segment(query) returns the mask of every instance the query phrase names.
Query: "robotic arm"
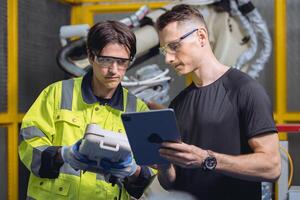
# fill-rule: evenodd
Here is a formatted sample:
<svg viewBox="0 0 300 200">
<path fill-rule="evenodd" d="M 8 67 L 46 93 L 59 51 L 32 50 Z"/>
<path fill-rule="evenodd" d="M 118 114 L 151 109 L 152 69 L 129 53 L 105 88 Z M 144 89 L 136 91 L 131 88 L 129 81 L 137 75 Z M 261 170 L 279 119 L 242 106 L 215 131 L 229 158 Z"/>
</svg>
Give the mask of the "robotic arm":
<svg viewBox="0 0 300 200">
<path fill-rule="evenodd" d="M 151 11 L 145 6 L 141 7 L 137 12 L 132 15 L 121 20 L 120 21 L 133 28 L 137 39 L 137 51 L 136 58 L 129 70 L 133 69 L 137 64 L 141 63 L 159 53 L 158 49 L 159 43 L 158 34 L 153 25 L 159 16 L 167 10 L 180 3 L 191 4 L 201 11 L 207 23 L 210 42 L 216 57 L 224 64 L 238 68 L 247 73 L 254 78 L 258 77 L 259 73 L 264 67 L 271 53 L 272 44 L 269 32 L 264 21 L 257 10 L 249 0 L 188 0 L 184 1 L 174 1 L 163 8 Z M 60 30 L 60 35 L 62 47 L 57 56 L 57 62 L 61 68 L 73 76 L 83 76 L 90 67 L 87 57 L 85 43 L 89 26 L 85 24 L 79 25 L 63 26 Z M 156 65 L 148 65 L 136 70 L 134 77 L 125 77 L 122 83 L 122 85 L 128 88 L 132 93 L 146 101 L 153 101 L 160 104 L 167 102 L 169 98 L 168 94 L 171 77 L 167 75 L 168 71 L 163 71 Z M 80 38 L 70 40 L 75 37 Z"/>
</svg>

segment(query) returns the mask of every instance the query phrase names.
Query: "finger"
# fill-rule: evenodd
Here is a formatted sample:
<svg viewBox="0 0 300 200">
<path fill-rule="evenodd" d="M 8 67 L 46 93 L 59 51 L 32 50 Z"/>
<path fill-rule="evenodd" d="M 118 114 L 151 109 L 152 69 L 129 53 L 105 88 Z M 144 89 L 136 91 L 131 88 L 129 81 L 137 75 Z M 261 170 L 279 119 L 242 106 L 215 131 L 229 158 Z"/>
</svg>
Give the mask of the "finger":
<svg viewBox="0 0 300 200">
<path fill-rule="evenodd" d="M 166 155 L 165 158 L 167 159 L 172 163 L 179 166 L 184 167 L 186 166 L 186 163 L 189 162 L 184 159 L 172 156 L 170 156 Z"/>
<path fill-rule="evenodd" d="M 172 163 L 175 165 L 177 165 L 184 168 L 196 168 L 201 166 L 202 162 L 200 162 L 200 163 L 193 159 L 191 160 L 185 158 L 181 158 L 177 157 L 167 156 L 166 159 L 167 159 Z"/>
<path fill-rule="evenodd" d="M 186 152 L 170 149 L 167 149 L 163 148 L 159 150 L 160 155 L 163 155 L 161 156 L 165 155 L 173 157 L 184 158 L 191 159 L 189 160 L 193 159 L 194 156 L 193 153 L 188 151 Z"/>
<path fill-rule="evenodd" d="M 190 147 L 189 147 L 190 145 L 188 145 L 185 143 L 168 142 L 167 142 L 163 142 L 161 145 L 161 148 L 171 149 L 179 151 L 186 151 L 190 149 Z"/>
<path fill-rule="evenodd" d="M 171 161 L 189 164 L 194 163 L 196 165 L 198 165 L 202 163 L 202 158 L 198 156 L 195 152 L 184 152 L 162 149 L 162 151 L 160 151 L 160 155 L 166 158 Z"/>
<path fill-rule="evenodd" d="M 172 149 L 166 148 L 163 148 L 159 149 L 159 151 L 160 155 L 161 153 L 166 154 L 174 154 L 175 152 L 179 152 L 177 151 Z"/>
<path fill-rule="evenodd" d="M 163 152 L 160 154 L 161 156 L 166 158 L 171 161 L 177 161 L 177 160 L 181 162 L 189 162 L 193 160 L 194 160 L 193 155 L 185 153 L 179 152 L 174 151 L 173 153 L 168 152 L 166 153 Z"/>
</svg>

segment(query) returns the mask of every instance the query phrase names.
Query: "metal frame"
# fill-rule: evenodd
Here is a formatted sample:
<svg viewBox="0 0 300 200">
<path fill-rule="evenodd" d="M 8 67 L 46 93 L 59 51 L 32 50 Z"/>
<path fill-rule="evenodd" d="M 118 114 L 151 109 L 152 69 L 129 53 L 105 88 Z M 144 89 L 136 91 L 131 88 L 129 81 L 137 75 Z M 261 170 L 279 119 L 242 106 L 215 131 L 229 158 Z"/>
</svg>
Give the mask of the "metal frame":
<svg viewBox="0 0 300 200">
<path fill-rule="evenodd" d="M 71 24 L 87 24 L 92 25 L 93 23 L 93 16 L 98 13 L 103 13 L 124 12 L 130 12 L 135 11 L 141 7 L 141 6 L 146 5 L 150 8 L 153 9 L 157 9 L 167 4 L 167 2 L 134 2 L 136 3 L 132 3 L 122 4 L 123 3 L 115 4 L 110 4 L 102 3 L 104 4 L 98 3 L 99 4 L 77 5 L 73 6 L 71 12 Z"/>
<path fill-rule="evenodd" d="M 8 186 L 8 190 L 7 193 L 8 199 L 18 199 L 18 192 L 16 192 L 18 188 L 18 157 L 17 153 L 18 143 L 18 124 L 21 117 L 18 113 L 18 72 L 18 32 L 18 0 L 7 0 L 7 113 L 0 113 L 0 125 L 6 127 L 7 127 L 7 151 L 8 155 L 7 168 L 8 178 L 7 182 Z"/>
<path fill-rule="evenodd" d="M 155 1 L 145 0 L 112 0 L 60 0 L 58 1 L 69 3 L 76 5 L 76 4 L 78 5 L 86 3 L 92 4 L 91 3 L 114 4 L 122 3 L 123 5 L 125 4 L 129 4 L 140 3 L 144 5 L 150 3 L 168 3 L 172 1 L 170 0 L 160 0 Z"/>
<path fill-rule="evenodd" d="M 18 200 L 18 194 L 18 125 L 22 120 L 24 113 L 18 113 L 18 0 L 7 0 L 7 25 L 8 23 L 7 40 L 8 47 L 7 49 L 8 63 L 7 90 L 8 104 L 6 113 L 0 113 L 0 125 L 8 128 L 7 134 L 8 160 L 8 200 Z M 274 13 L 275 11 L 275 35 L 274 39 L 275 45 L 275 65 L 276 95 L 275 94 L 276 110 L 274 114 L 277 124 L 300 122 L 300 112 L 287 112 L 286 100 L 287 96 L 286 57 L 286 0 L 275 0 Z M 167 1 L 137 1 L 128 3 L 128 1 L 122 0 L 115 1 L 83 0 L 61 0 L 59 1 L 70 3 L 73 5 L 71 13 L 71 24 L 80 24 L 82 23 L 93 24 L 93 15 L 97 13 L 126 12 L 134 11 L 143 5 L 147 4 L 150 8 L 155 9 L 163 6 L 167 4 Z M 287 140 L 287 134 L 280 134 L 280 140 Z M 276 187 L 277 192 L 278 194 L 278 187 Z"/>
<path fill-rule="evenodd" d="M 276 105 L 275 118 L 277 123 L 284 123 L 285 121 L 282 115 L 286 114 L 286 105 L 287 91 L 286 86 L 287 88 L 286 69 L 287 69 L 286 64 L 287 64 L 286 57 L 286 4 L 285 0 L 276 0 L 274 7 L 275 11 L 275 18 L 274 23 L 275 27 L 275 46 L 274 44 L 275 50 L 275 64 L 276 68 L 275 70 L 276 90 Z M 287 140 L 287 134 L 281 134 L 280 137 L 281 140 Z"/>
</svg>

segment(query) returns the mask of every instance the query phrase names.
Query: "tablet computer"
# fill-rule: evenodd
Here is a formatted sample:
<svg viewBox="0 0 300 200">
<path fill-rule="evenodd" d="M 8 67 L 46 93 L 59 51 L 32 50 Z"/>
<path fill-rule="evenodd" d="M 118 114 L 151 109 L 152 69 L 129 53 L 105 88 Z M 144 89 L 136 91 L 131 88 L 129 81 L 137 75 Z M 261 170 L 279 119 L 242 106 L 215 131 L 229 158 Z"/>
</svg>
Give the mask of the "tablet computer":
<svg viewBox="0 0 300 200">
<path fill-rule="evenodd" d="M 159 155 L 159 150 L 161 143 L 165 141 L 176 142 L 180 142 L 180 134 L 177 125 L 175 115 L 173 109 L 163 109 L 159 110 L 153 110 L 145 112 L 141 112 L 123 113 L 121 116 L 126 133 L 133 153 L 135 159 L 137 164 L 141 165 L 164 164 L 170 163 L 169 161 Z"/>
</svg>

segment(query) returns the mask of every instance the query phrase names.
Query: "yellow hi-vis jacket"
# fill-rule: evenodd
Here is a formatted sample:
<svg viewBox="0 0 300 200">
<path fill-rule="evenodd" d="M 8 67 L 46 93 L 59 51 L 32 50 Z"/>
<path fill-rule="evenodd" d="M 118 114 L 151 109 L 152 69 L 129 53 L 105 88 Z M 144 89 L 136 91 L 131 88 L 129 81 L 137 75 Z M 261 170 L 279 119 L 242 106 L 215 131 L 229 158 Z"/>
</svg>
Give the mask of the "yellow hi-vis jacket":
<svg viewBox="0 0 300 200">
<path fill-rule="evenodd" d="M 59 146 L 72 145 L 77 141 L 83 137 L 86 126 L 90 123 L 95 123 L 104 129 L 120 133 L 125 134 L 124 128 L 120 117 L 122 112 L 137 111 L 148 111 L 146 104 L 128 92 L 127 89 L 123 88 L 123 111 L 113 108 L 108 105 L 100 105 L 99 102 L 86 102 L 81 88 L 83 77 L 61 81 L 53 84 L 44 89 L 26 114 L 23 120 L 20 134 L 19 155 L 21 160 L 30 171 L 30 177 L 28 185 L 27 199 L 56 200 L 70 199 L 74 200 L 79 199 L 90 199 L 105 200 L 118 199 L 119 191 L 118 185 L 113 186 L 105 182 L 103 176 L 87 172 L 83 173 L 81 170 L 75 171 L 69 164 L 64 163 L 60 169 L 58 178 L 51 179 L 38 177 L 41 163 L 41 154 L 48 146 Z M 124 186 L 121 193 L 121 199 L 131 199 Z"/>
</svg>

